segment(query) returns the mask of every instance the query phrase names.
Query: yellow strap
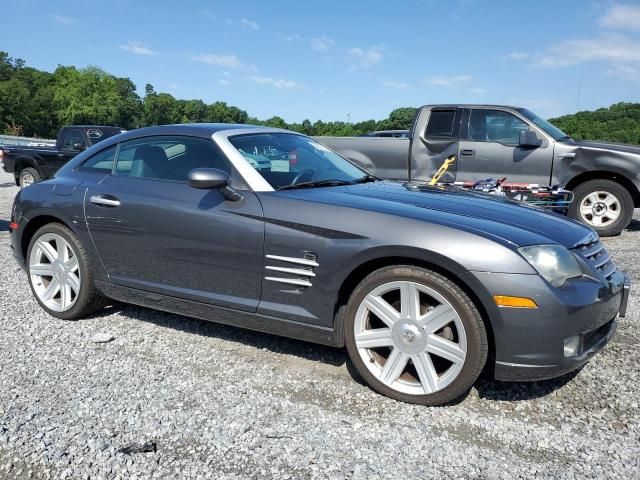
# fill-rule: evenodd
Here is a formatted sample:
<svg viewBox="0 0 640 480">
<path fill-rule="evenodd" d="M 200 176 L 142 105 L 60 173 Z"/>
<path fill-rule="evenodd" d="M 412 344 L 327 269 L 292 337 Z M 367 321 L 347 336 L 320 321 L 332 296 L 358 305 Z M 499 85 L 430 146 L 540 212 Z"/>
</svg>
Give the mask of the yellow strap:
<svg viewBox="0 0 640 480">
<path fill-rule="evenodd" d="M 449 166 L 455 162 L 456 156 L 452 155 L 447 157 L 436 173 L 433 176 L 428 185 L 435 185 L 449 168 Z"/>
</svg>

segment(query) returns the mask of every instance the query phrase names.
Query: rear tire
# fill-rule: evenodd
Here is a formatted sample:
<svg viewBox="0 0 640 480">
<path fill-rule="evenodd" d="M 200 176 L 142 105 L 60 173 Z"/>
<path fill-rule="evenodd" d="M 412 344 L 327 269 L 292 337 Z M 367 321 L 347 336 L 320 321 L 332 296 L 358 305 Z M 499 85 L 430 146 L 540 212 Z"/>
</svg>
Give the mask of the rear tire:
<svg viewBox="0 0 640 480">
<path fill-rule="evenodd" d="M 629 191 L 624 187 L 615 181 L 603 179 L 596 179 L 582 183 L 573 189 L 574 199 L 569 208 L 568 215 L 592 228 L 602 237 L 619 235 L 630 223 L 634 212 L 634 201 Z"/>
<path fill-rule="evenodd" d="M 344 312 L 345 344 L 352 362 L 360 375 L 373 390 L 399 401 L 431 406 L 443 405 L 457 399 L 469 391 L 478 378 L 486 362 L 488 351 L 487 335 L 480 313 L 468 296 L 455 284 L 441 274 L 416 266 L 389 266 L 371 273 L 354 290 Z"/>
<path fill-rule="evenodd" d="M 18 185 L 22 188 L 33 184 L 39 182 L 41 178 L 37 170 L 31 167 L 28 167 L 21 170 L 18 175 Z"/>
<path fill-rule="evenodd" d="M 108 300 L 99 293 L 95 287 L 86 252 L 75 234 L 66 226 L 56 223 L 50 223 L 37 230 L 29 244 L 26 260 L 27 272 L 31 289 L 40 306 L 52 316 L 66 320 L 74 320 L 88 315 L 103 308 L 108 304 Z"/>
</svg>

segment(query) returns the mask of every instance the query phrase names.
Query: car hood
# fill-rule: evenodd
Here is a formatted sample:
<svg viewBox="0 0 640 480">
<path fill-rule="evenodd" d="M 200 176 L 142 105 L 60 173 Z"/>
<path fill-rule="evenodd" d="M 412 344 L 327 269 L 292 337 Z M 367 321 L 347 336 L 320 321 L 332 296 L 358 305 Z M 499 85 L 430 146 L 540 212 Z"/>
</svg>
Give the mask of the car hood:
<svg viewBox="0 0 640 480">
<path fill-rule="evenodd" d="M 557 243 L 570 248 L 583 243 L 585 239 L 594 235 L 593 231 L 584 225 L 560 215 L 505 198 L 477 192 L 466 191 L 455 187 L 432 187 L 423 185 L 385 181 L 346 186 L 293 190 L 287 191 L 286 195 L 301 199 L 401 216 L 467 230 L 517 247 L 536 244 Z"/>
<path fill-rule="evenodd" d="M 577 146 L 585 148 L 602 149 L 619 152 L 630 153 L 640 155 L 640 146 L 624 144 L 606 142 L 584 141 L 575 141 Z"/>
</svg>

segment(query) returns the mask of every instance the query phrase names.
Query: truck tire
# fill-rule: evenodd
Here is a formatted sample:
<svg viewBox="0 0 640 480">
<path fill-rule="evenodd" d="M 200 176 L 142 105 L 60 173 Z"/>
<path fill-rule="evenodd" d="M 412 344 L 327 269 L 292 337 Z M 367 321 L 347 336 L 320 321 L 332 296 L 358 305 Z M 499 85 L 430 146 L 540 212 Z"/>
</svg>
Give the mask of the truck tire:
<svg viewBox="0 0 640 480">
<path fill-rule="evenodd" d="M 476 382 L 486 363 L 488 352 L 487 334 L 480 313 L 469 297 L 454 283 L 442 275 L 427 269 L 408 265 L 383 267 L 364 278 L 353 292 L 343 312 L 345 344 L 352 363 L 363 380 L 375 391 L 400 401 L 430 406 L 442 405 L 455 400 L 464 395 Z"/>
<path fill-rule="evenodd" d="M 18 185 L 22 188 L 33 184 L 39 182 L 41 178 L 37 170 L 31 167 L 27 167 L 19 171 L 18 177 Z"/>
<path fill-rule="evenodd" d="M 629 224 L 633 216 L 634 210 L 634 201 L 629 191 L 617 182 L 605 179 L 595 179 L 580 184 L 573 189 L 574 199 L 569 208 L 569 216 L 591 227 L 602 237 L 619 235 Z"/>
</svg>

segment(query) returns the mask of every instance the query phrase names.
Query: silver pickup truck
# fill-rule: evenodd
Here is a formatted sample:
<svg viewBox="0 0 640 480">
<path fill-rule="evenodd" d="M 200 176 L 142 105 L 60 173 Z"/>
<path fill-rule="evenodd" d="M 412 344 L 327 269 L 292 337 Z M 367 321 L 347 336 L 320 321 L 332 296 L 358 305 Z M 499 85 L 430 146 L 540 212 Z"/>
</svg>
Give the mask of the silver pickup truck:
<svg viewBox="0 0 640 480">
<path fill-rule="evenodd" d="M 428 105 L 419 108 L 407 138 L 357 137 L 316 137 L 320 142 L 382 178 L 417 181 L 429 181 L 448 155 L 455 154 L 458 158 L 441 179 L 446 182 L 507 178 L 507 182 L 519 182 L 544 186 L 561 185 L 574 192 L 574 201 L 569 210 L 569 215 L 592 227 L 602 236 L 617 235 L 630 224 L 635 206 L 640 208 L 640 146 L 596 142 L 576 141 L 548 122 L 525 108 L 493 105 Z"/>
</svg>

